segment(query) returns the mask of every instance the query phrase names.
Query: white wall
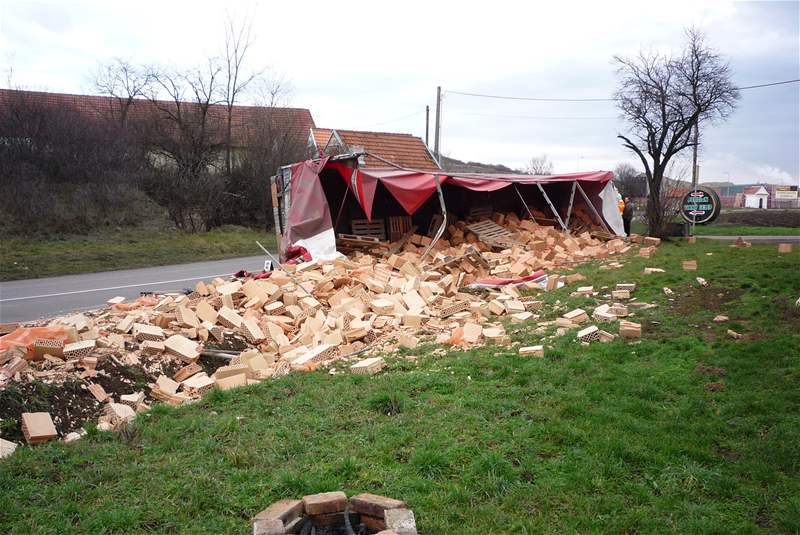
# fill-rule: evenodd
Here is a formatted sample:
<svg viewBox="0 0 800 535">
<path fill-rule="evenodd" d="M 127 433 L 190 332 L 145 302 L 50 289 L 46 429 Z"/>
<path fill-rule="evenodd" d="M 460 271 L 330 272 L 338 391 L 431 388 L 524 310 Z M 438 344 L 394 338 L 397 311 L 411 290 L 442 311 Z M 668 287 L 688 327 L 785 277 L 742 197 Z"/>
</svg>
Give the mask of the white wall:
<svg viewBox="0 0 800 535">
<path fill-rule="evenodd" d="M 759 208 L 759 199 L 763 199 L 762 202 L 761 208 L 766 209 L 768 204 L 768 195 L 763 195 L 749 194 L 745 196 L 745 208 Z"/>
</svg>

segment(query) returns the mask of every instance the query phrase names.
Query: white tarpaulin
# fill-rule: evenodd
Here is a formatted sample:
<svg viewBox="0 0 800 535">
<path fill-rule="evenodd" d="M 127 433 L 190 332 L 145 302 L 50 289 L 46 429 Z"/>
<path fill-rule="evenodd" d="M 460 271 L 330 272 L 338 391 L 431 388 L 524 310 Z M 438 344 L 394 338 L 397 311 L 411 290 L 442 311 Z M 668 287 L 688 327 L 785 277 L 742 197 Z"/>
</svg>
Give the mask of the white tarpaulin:
<svg viewBox="0 0 800 535">
<path fill-rule="evenodd" d="M 618 204 L 618 192 L 610 180 L 599 194 L 602 204 L 602 215 L 612 232 L 619 236 L 625 236 L 622 216 L 619 211 Z"/>
</svg>

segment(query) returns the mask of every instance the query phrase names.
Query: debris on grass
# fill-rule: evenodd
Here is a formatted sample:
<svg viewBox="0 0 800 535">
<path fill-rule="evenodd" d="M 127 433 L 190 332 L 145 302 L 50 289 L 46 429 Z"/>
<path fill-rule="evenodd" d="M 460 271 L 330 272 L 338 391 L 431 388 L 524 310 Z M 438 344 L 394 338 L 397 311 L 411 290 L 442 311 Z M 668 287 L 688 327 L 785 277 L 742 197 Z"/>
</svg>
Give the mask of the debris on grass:
<svg viewBox="0 0 800 535">
<path fill-rule="evenodd" d="M 729 336 L 734 339 L 740 339 L 744 336 L 743 335 L 733 330 L 729 329 L 728 329 L 726 333 Z"/>
<path fill-rule="evenodd" d="M 349 241 L 350 255 L 328 262 L 286 263 L 263 278 L 215 278 L 183 293 L 145 294 L 130 303 L 116 296 L 102 309 L 58 317 L 34 327 L 5 326 L 8 333 L 0 338 L 0 395 L 8 386 L 41 383 L 55 387 L 74 383 L 78 400 L 69 399 L 72 411 L 53 410 L 55 427 L 62 438 L 94 417 L 107 429 L 123 425 L 158 401 L 176 405 L 194 401 L 213 388 L 228 389 L 252 384 L 295 371 L 310 371 L 342 361 L 354 373 L 377 373 L 384 365 L 383 359 L 363 361 L 367 354 L 412 348 L 433 340 L 465 348 L 487 345 L 511 346 L 511 337 L 500 320 L 506 316 L 516 323 L 534 323 L 545 304 L 526 292 L 547 291 L 586 279 L 582 274 L 558 275 L 554 270 L 592 259 L 603 259 L 630 251 L 632 244 L 610 236 L 596 237 L 586 228 L 571 235 L 509 214 L 494 214 L 508 232 L 501 242 L 475 234 L 462 221 L 448 227 L 448 238 L 440 240 L 423 256 L 432 239 L 415 233 L 395 244 Z M 590 320 L 586 311 L 577 308 L 560 318 L 568 328 Z M 600 311 L 608 322 L 628 313 L 619 303 Z M 615 287 L 616 299 L 628 299 L 637 285 L 622 282 Z M 615 336 L 595 328 L 582 338 L 609 340 Z M 579 286 L 577 295 L 593 297 L 594 286 Z M 644 244 L 652 255 L 659 242 L 645 237 Z"/>
</svg>

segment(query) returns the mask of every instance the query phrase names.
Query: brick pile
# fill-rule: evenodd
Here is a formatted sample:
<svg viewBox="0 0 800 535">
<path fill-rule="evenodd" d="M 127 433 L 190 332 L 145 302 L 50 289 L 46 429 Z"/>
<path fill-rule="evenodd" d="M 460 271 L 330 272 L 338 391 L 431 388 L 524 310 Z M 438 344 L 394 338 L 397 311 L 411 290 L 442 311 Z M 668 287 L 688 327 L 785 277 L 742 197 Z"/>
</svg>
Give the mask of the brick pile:
<svg viewBox="0 0 800 535">
<path fill-rule="evenodd" d="M 348 498 L 344 492 L 335 491 L 308 495 L 300 499 L 285 499 L 275 502 L 259 513 L 251 521 L 253 535 L 283 535 L 289 533 L 310 533 L 312 528 L 316 530 L 324 530 L 328 528 L 344 528 L 348 522 L 355 533 L 365 532 L 383 535 L 417 535 L 416 520 L 414 514 L 403 501 L 383 496 L 367 493 L 358 494 Z"/>
<path fill-rule="evenodd" d="M 0 354 L 0 388 L 14 381 L 40 380 L 53 383 L 74 379 L 84 381 L 88 395 L 109 406 L 100 419 L 101 428 L 112 428 L 128 421 L 155 400 L 177 405 L 194 400 L 213 388 L 230 389 L 290 373 L 334 366 L 362 374 L 375 374 L 385 365 L 381 357 L 364 358 L 367 351 L 383 352 L 400 347 L 413 348 L 423 340 L 468 347 L 486 344 L 510 345 L 503 318 L 518 324 L 538 319 L 544 303 L 524 290 L 551 290 L 584 278 L 578 274 L 563 276 L 551 274 L 544 288 L 531 282 L 520 286 L 508 285 L 499 290 L 468 291 L 466 287 L 482 277 L 517 278 L 598 258 L 604 259 L 627 252 L 633 246 L 624 240 L 595 238 L 586 231 L 576 236 L 509 215 L 496 214 L 493 221 L 508 231 L 503 248 L 484 243 L 461 222 L 450 226 L 448 238 L 440 240 L 425 258 L 421 258 L 430 238 L 413 234 L 394 244 L 378 244 L 331 262 L 284 265 L 265 280 L 218 279 L 198 283 L 192 292 L 144 297 L 132 304 L 116 297 L 102 310 L 56 318 L 48 325 L 65 328 L 67 340 L 37 340 L 28 352 L 15 348 Z M 106 392 L 93 380 L 102 372 L 96 368 L 107 358 L 123 366 L 139 366 L 156 378 L 145 392 Z M 208 374 L 198 361 L 205 348 L 229 346 L 232 339 L 241 347 L 227 364 Z M 597 321 L 605 321 L 626 315 L 623 304 L 594 312 Z M 567 329 L 588 320 L 588 314 L 583 311 L 559 319 Z M 542 356 L 541 346 L 523 347 L 525 355 Z M 580 335 L 587 342 L 604 338 L 603 332 Z M 631 285 L 615 289 L 621 299 L 630 295 Z M 659 244 L 648 237 L 639 241 L 650 249 Z M 593 293 L 591 285 L 577 288 L 583 296 Z M 604 267 L 622 266 L 610 258 Z M 624 336 L 633 336 L 635 329 L 626 327 Z"/>
</svg>

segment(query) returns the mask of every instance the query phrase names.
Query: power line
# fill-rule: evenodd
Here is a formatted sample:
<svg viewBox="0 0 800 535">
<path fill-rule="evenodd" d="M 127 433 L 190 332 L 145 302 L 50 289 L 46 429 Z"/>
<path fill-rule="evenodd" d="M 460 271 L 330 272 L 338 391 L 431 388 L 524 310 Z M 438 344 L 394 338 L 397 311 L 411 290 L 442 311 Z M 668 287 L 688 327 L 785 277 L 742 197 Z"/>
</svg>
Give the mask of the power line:
<svg viewBox="0 0 800 535">
<path fill-rule="evenodd" d="M 800 79 L 789 80 L 769 83 L 762 84 L 749 86 L 739 87 L 735 89 L 744 90 L 765 87 L 780 85 L 791 83 L 795 83 L 800 82 Z"/>
<path fill-rule="evenodd" d="M 474 97 L 508 100 L 534 101 L 551 102 L 613 102 L 619 99 L 611 98 L 551 98 L 527 97 L 499 95 L 475 93 L 452 90 L 447 90 L 446 93 L 451 94 Z M 800 79 L 793 79 L 789 80 L 781 81 L 734 88 L 740 90 L 744 90 L 767 87 L 800 82 Z"/>
<path fill-rule="evenodd" d="M 449 110 L 453 113 L 464 115 L 506 118 L 528 119 L 545 120 L 549 119 L 558 120 L 567 120 L 571 119 L 584 120 L 607 120 L 616 119 L 619 117 L 609 116 L 536 116 L 522 115 L 500 114 L 494 114 L 476 113 L 459 110 Z"/>
<path fill-rule="evenodd" d="M 474 93 L 451 90 L 447 90 L 446 94 L 454 94 L 473 97 L 488 98 L 510 100 L 538 101 L 555 102 L 591 102 L 614 101 L 617 99 L 601 98 L 580 98 L 576 99 L 560 98 L 546 98 L 528 97 L 508 96 Z"/>
</svg>

